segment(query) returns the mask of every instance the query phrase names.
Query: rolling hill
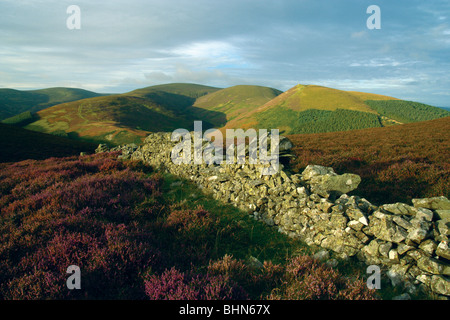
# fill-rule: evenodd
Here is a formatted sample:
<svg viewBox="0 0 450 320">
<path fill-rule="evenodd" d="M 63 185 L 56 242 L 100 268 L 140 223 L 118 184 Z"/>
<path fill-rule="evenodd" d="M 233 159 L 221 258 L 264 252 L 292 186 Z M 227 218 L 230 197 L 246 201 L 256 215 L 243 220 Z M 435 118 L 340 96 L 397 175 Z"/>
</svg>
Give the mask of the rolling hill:
<svg viewBox="0 0 450 320">
<path fill-rule="evenodd" d="M 242 114 L 250 112 L 262 105 L 270 101 L 282 93 L 283 92 L 269 87 L 246 85 L 239 85 L 220 90 L 201 97 L 195 101 L 194 106 L 204 111 L 197 112 L 197 116 L 202 119 L 206 118 L 213 123 L 215 127 L 222 127 L 228 122 L 238 117 Z M 208 111 L 214 111 L 225 114 L 225 118 L 211 118 L 205 113 Z"/>
<path fill-rule="evenodd" d="M 203 120 L 203 130 L 211 128 L 225 129 L 250 128 L 279 129 L 282 134 L 314 133 L 344 131 L 385 126 L 436 119 L 450 115 L 450 113 L 442 109 L 414 102 L 400 100 L 392 97 L 362 92 L 346 91 L 314 85 L 298 85 L 284 92 L 269 87 L 245 85 L 238 85 L 223 89 L 195 84 L 183 83 L 175 83 L 147 87 L 120 94 L 93 97 L 60 104 L 38 111 L 36 120 L 26 125 L 27 129 L 115 145 L 133 142 L 138 143 L 150 132 L 164 131 L 169 132 L 179 128 L 193 130 L 193 121 Z M 12 122 L 25 118 L 30 119 L 27 113 L 8 121 Z M 52 101 L 57 101 L 55 95 Z"/>
<path fill-rule="evenodd" d="M 74 88 L 54 87 L 56 88 L 51 88 L 35 90 L 26 90 L 26 91 L 11 89 L 0 89 L 0 120 L 14 116 L 27 111 L 34 112 L 47 108 L 51 106 L 67 102 L 94 97 L 100 96 L 104 95 L 90 91 L 81 89 Z"/>
<path fill-rule="evenodd" d="M 187 128 L 193 131 L 194 113 L 195 107 L 191 107 L 197 97 L 219 89 L 205 86 L 189 84 L 172 84 L 139 89 L 127 93 L 96 97 L 69 102 L 53 106 L 37 112 L 38 120 L 27 125 L 26 129 L 55 134 L 66 134 L 70 137 L 99 142 L 104 142 L 114 145 L 134 142 L 139 144 L 149 132 L 162 131 L 172 131 L 178 128 Z M 210 117 L 216 116 L 214 111 L 209 111 Z M 205 122 L 205 127 L 208 127 L 208 122 Z"/>
<path fill-rule="evenodd" d="M 297 85 L 257 108 L 242 113 L 237 117 L 227 122 L 224 128 L 277 128 L 284 134 L 329 132 L 352 130 L 375 127 L 382 127 L 397 124 L 429 120 L 449 116 L 450 113 L 442 109 L 414 102 L 401 100 L 392 97 L 362 92 L 346 91 L 313 85 Z"/>
</svg>

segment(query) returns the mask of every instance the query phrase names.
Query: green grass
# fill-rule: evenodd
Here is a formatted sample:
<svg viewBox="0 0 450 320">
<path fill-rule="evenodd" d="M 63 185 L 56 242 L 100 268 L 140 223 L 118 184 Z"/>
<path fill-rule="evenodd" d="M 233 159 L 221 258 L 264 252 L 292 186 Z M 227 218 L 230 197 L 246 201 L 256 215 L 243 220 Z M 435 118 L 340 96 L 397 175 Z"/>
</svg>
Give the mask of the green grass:
<svg viewBox="0 0 450 320">
<path fill-rule="evenodd" d="M 239 85 L 237 86 L 229 87 L 202 97 L 196 100 L 194 106 L 200 109 L 198 113 L 199 117 L 204 118 L 205 117 L 217 127 L 220 127 L 226 124 L 226 122 L 235 118 L 244 113 L 247 113 L 266 103 L 282 93 L 281 91 L 268 87 L 248 85 Z M 214 111 L 218 113 L 214 118 L 208 117 L 207 111 Z"/>
</svg>

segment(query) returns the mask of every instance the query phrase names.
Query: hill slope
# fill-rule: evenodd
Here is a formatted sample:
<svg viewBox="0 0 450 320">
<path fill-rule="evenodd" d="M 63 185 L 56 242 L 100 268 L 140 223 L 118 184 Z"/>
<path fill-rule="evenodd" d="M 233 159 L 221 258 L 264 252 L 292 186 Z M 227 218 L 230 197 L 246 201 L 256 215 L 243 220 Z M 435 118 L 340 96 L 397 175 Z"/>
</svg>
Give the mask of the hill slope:
<svg viewBox="0 0 450 320">
<path fill-rule="evenodd" d="M 429 120 L 444 117 L 450 114 L 442 109 L 413 102 L 400 100 L 392 97 L 362 92 L 345 91 L 314 85 L 297 85 L 257 108 L 241 114 L 227 123 L 224 128 L 247 128 L 251 127 L 268 129 L 277 128 L 284 134 L 328 132 L 341 131 L 386 126 L 401 123 Z"/>
<path fill-rule="evenodd" d="M 61 104 L 42 110 L 36 114 L 40 119 L 26 126 L 27 129 L 50 133 L 60 133 L 93 141 L 114 144 L 121 144 L 133 142 L 138 143 L 150 132 L 165 131 L 172 131 L 179 128 L 193 129 L 194 116 L 192 111 L 188 112 L 186 110 L 191 107 L 195 100 L 195 97 L 219 89 L 199 85 L 185 84 L 174 84 L 143 88 L 127 93 L 90 98 Z M 207 113 L 215 115 L 215 111 Z M 209 126 L 206 121 L 205 127 Z"/>
<path fill-rule="evenodd" d="M 36 112 L 51 106 L 66 102 L 99 96 L 103 95 L 101 94 L 86 90 L 74 88 L 54 87 L 56 88 L 51 88 L 35 90 L 30 90 L 24 91 L 12 89 L 0 89 L 0 120 L 25 112 L 25 111 Z"/>
<path fill-rule="evenodd" d="M 242 114 L 247 113 L 266 103 L 282 93 L 282 91 L 267 87 L 247 85 L 239 85 L 220 90 L 201 97 L 195 101 L 194 106 L 200 109 L 197 115 L 201 119 L 206 118 L 216 126 L 220 127 L 224 125 L 229 121 L 237 117 Z M 217 118 L 209 118 L 206 111 L 214 111 L 225 114 L 225 117 Z"/>
</svg>

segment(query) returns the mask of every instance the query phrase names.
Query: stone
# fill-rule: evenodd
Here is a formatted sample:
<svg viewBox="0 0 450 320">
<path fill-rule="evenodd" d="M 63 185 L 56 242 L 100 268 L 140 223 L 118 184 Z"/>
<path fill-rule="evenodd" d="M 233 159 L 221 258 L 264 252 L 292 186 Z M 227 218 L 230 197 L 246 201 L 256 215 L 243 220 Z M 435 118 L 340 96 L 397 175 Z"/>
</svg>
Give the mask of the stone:
<svg viewBox="0 0 450 320">
<path fill-rule="evenodd" d="M 387 242 L 379 245 L 379 253 L 383 256 L 387 258 L 388 256 L 389 258 L 389 252 L 392 247 L 392 243 L 391 242 Z"/>
<path fill-rule="evenodd" d="M 437 218 L 436 220 L 444 220 L 448 222 L 450 222 L 450 210 L 435 210 L 435 211 Z"/>
<path fill-rule="evenodd" d="M 398 225 L 404 228 L 404 229 L 408 229 L 412 227 L 412 224 L 408 221 L 399 216 L 394 216 L 393 219 L 394 222 Z"/>
<path fill-rule="evenodd" d="M 427 240 L 426 240 L 419 245 L 419 248 L 430 256 L 432 256 L 434 253 L 437 247 L 437 245 L 433 240 L 429 239 Z"/>
<path fill-rule="evenodd" d="M 450 210 L 450 200 L 443 196 L 439 196 L 441 197 L 424 198 L 416 199 L 412 199 L 412 202 L 415 208 L 421 208 L 419 207 L 436 210 Z"/>
<path fill-rule="evenodd" d="M 390 216 L 384 214 L 381 219 L 371 219 L 369 226 L 374 236 L 382 240 L 390 242 L 399 243 L 406 239 L 408 235 L 405 229 L 395 224 Z"/>
<path fill-rule="evenodd" d="M 450 296 L 450 281 L 441 276 L 433 275 L 431 278 L 431 284 L 430 284 L 432 291 L 442 295 L 449 296 Z"/>
<path fill-rule="evenodd" d="M 450 249 L 448 245 L 448 241 L 441 241 L 437 246 L 435 251 L 436 255 L 443 258 L 447 260 L 450 260 Z"/>
<path fill-rule="evenodd" d="M 399 263 L 399 255 L 397 250 L 395 249 L 391 249 L 388 254 L 388 257 L 391 262 L 395 263 Z"/>
<path fill-rule="evenodd" d="M 331 195 L 339 196 L 347 193 L 356 189 L 361 181 L 361 177 L 355 174 L 346 173 L 342 175 L 331 174 L 319 175 L 313 176 L 310 180 L 311 191 L 320 195 L 324 197 L 328 197 Z"/>
<path fill-rule="evenodd" d="M 325 167 L 317 165 L 309 165 L 303 170 L 302 175 L 303 180 L 307 181 L 311 179 L 312 177 L 317 176 L 328 174 L 336 174 L 333 169 L 334 168 L 329 167 Z"/>
<path fill-rule="evenodd" d="M 109 147 L 105 144 L 99 144 L 97 148 L 95 150 L 96 155 L 98 153 L 108 152 L 109 151 Z"/>
<path fill-rule="evenodd" d="M 426 221 L 431 222 L 433 219 L 433 213 L 431 210 L 424 208 L 419 208 L 417 209 L 416 218 L 422 219 Z"/>
<path fill-rule="evenodd" d="M 313 255 L 313 258 L 320 261 L 324 261 L 328 260 L 330 256 L 329 251 L 325 250 L 321 250 L 319 251 Z"/>
<path fill-rule="evenodd" d="M 413 207 L 403 203 L 395 203 L 393 204 L 385 204 L 379 207 L 382 208 L 382 209 L 394 214 L 399 215 L 409 215 L 413 216 L 417 214 L 417 209 Z"/>
<path fill-rule="evenodd" d="M 429 273 L 434 274 L 442 274 L 444 271 L 445 265 L 444 265 L 436 259 L 424 256 L 421 257 L 421 258 L 417 260 L 417 266 L 422 270 Z"/>
</svg>

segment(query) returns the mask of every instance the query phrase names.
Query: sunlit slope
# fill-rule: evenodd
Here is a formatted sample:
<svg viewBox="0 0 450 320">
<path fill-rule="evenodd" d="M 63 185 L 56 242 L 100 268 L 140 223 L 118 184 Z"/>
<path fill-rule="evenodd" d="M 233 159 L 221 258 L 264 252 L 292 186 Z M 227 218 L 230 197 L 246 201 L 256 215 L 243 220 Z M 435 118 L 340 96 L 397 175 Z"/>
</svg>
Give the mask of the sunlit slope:
<svg viewBox="0 0 450 320">
<path fill-rule="evenodd" d="M 101 96 L 101 94 L 86 90 L 75 88 L 54 87 L 56 88 L 51 88 L 35 90 L 30 90 L 0 89 L 0 120 L 22 113 L 26 111 L 35 112 L 51 106 L 67 102 L 94 97 Z"/>
</svg>

